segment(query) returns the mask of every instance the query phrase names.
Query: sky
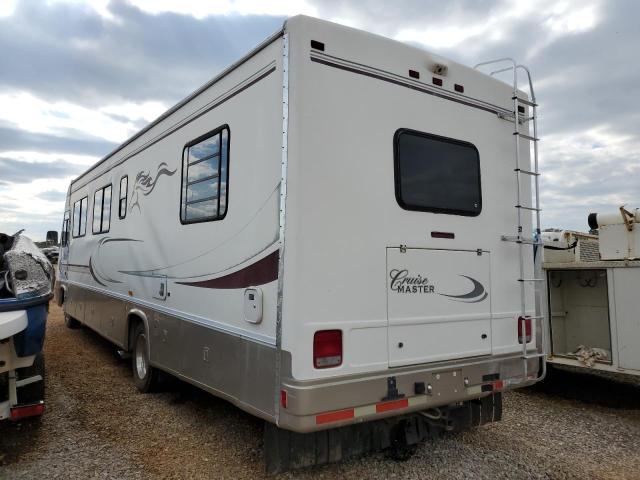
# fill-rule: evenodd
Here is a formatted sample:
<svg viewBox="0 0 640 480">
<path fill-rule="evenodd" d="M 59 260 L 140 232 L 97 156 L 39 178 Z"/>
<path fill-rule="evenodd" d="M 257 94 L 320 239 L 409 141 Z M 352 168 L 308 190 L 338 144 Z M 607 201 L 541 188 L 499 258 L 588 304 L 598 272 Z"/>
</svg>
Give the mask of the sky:
<svg viewBox="0 0 640 480">
<path fill-rule="evenodd" d="M 509 56 L 530 67 L 540 108 L 541 201 L 543 226 L 588 231 L 586 220 L 589 211 L 612 211 L 619 206 L 640 207 L 640 73 L 637 49 L 640 42 L 640 2 L 633 0 L 537 0 L 533 1 L 497 0 L 290 0 L 0 0 L 0 232 L 11 233 L 23 228 L 34 239 L 43 240 L 47 230 L 60 230 L 66 189 L 73 178 L 278 29 L 286 17 L 301 13 L 356 27 L 405 42 L 470 66 L 484 60 Z"/>
</svg>

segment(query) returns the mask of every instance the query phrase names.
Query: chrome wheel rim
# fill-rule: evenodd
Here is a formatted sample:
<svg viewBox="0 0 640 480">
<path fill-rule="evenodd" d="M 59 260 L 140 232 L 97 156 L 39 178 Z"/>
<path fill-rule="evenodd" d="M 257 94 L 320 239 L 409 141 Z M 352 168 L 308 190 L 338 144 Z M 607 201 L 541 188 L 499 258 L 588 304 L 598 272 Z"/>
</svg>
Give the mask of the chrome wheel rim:
<svg viewBox="0 0 640 480">
<path fill-rule="evenodd" d="M 147 374 L 146 344 L 146 338 L 144 334 L 142 334 L 137 337 L 136 344 L 136 352 L 135 357 L 136 373 L 140 379 L 144 379 Z"/>
</svg>

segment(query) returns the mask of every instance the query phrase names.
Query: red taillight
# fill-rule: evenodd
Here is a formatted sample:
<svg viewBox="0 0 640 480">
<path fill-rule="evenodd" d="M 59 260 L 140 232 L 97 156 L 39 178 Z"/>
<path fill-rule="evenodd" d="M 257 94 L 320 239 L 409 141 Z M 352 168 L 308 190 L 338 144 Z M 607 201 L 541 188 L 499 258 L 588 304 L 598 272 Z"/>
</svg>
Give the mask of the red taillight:
<svg viewBox="0 0 640 480">
<path fill-rule="evenodd" d="M 313 359 L 314 367 L 319 369 L 322 368 L 336 367 L 342 364 L 342 330 L 324 330 L 315 332 L 313 344 Z"/>
<path fill-rule="evenodd" d="M 524 336 L 526 336 L 526 343 L 530 342 L 532 338 L 531 318 L 527 317 L 519 317 L 517 323 L 518 321 L 518 342 L 522 344 L 523 342 L 523 327 L 524 329 Z"/>
<path fill-rule="evenodd" d="M 288 398 L 286 390 L 281 390 L 280 395 L 280 403 L 283 408 L 287 408 L 288 402 Z"/>
<path fill-rule="evenodd" d="M 11 408 L 10 413 L 10 419 L 13 421 L 17 421 L 24 418 L 42 415 L 44 411 L 44 403 L 39 403 L 30 405 L 15 407 Z"/>
</svg>

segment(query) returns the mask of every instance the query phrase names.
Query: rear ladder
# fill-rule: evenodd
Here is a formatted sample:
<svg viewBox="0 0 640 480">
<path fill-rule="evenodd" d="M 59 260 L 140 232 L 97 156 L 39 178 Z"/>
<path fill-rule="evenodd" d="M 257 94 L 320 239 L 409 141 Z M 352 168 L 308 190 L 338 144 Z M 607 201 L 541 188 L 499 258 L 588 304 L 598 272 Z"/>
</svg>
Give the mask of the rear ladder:
<svg viewBox="0 0 640 480">
<path fill-rule="evenodd" d="M 528 380 L 528 360 L 536 358 L 542 358 L 542 371 L 537 380 L 543 379 L 546 374 L 546 316 L 542 314 L 542 304 L 535 308 L 536 316 L 527 315 L 526 294 L 525 283 L 533 282 L 536 291 L 543 286 L 542 270 L 541 265 L 542 247 L 539 190 L 539 158 L 538 151 L 537 104 L 533 87 L 531 74 L 528 68 L 516 63 L 512 58 L 503 58 L 495 60 L 479 63 L 474 68 L 507 63 L 511 65 L 491 72 L 492 76 L 501 72 L 513 71 L 513 88 L 512 92 L 513 110 L 511 115 L 500 117 L 513 122 L 514 126 L 513 134 L 515 146 L 516 212 L 517 226 L 515 235 L 502 235 L 501 240 L 516 243 L 518 248 L 519 265 L 520 305 L 520 329 L 524 336 L 522 354 L 525 381 Z M 527 353 L 526 328 L 527 320 L 538 325 L 541 330 L 541 346 L 535 353 Z M 533 143 L 533 170 L 521 169 L 520 149 L 521 141 Z M 534 212 L 535 216 L 535 229 L 532 237 L 523 236 L 523 227 L 522 222 L 523 210 Z M 531 96 L 529 101 L 518 96 L 518 70 L 525 71 Z M 523 178 L 530 182 L 533 178 L 534 190 L 534 205 L 523 204 L 522 191 Z M 528 246 L 534 246 L 534 273 L 533 278 L 525 278 L 525 255 L 529 254 Z M 529 123 L 532 123 L 533 136 L 529 135 Z M 526 116 L 526 111 L 525 106 L 530 107 L 530 116 Z M 526 133 L 521 132 L 520 125 L 524 125 Z"/>
</svg>

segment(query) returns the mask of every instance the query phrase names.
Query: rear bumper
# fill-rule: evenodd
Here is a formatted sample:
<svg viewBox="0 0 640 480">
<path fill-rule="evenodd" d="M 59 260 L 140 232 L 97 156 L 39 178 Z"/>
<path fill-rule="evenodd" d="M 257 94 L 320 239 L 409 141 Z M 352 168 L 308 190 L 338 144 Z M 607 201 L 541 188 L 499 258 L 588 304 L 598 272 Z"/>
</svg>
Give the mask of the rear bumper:
<svg viewBox="0 0 640 480">
<path fill-rule="evenodd" d="M 281 406 L 277 424 L 281 428 L 298 432 L 311 432 L 356 423 L 385 418 L 481 398 L 495 392 L 533 384 L 539 376 L 540 365 L 538 359 L 528 360 L 526 379 L 524 360 L 518 355 L 470 360 L 465 362 L 422 365 L 391 369 L 370 374 L 316 381 L 298 381 L 291 379 L 283 379 L 282 388 L 286 393 L 286 407 Z"/>
</svg>

